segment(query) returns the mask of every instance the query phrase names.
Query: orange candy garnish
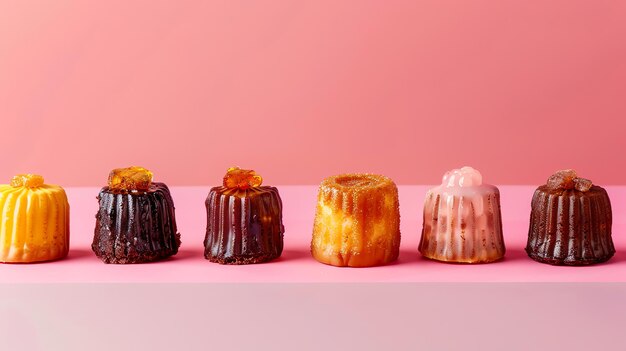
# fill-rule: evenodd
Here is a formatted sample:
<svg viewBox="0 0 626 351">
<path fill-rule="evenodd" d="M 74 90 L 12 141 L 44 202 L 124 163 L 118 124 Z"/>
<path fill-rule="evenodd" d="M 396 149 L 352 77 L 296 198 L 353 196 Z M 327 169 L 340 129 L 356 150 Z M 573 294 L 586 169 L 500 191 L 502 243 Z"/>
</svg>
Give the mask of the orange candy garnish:
<svg viewBox="0 0 626 351">
<path fill-rule="evenodd" d="M 593 185 L 592 181 L 587 179 L 578 177 L 576 171 L 571 169 L 561 170 L 550 176 L 547 182 L 547 186 L 552 189 L 561 190 L 568 190 L 575 189 L 579 191 L 584 192 L 589 191 Z"/>
<path fill-rule="evenodd" d="M 19 187 L 36 188 L 42 186 L 44 183 L 44 179 L 41 175 L 33 174 L 18 174 L 13 177 L 10 183 L 11 187 Z"/>
<path fill-rule="evenodd" d="M 136 166 L 132 166 L 127 168 L 120 168 L 112 170 L 109 175 L 108 182 L 109 189 L 120 191 L 147 191 L 151 186 L 153 177 L 153 173 L 145 168 Z"/>
<path fill-rule="evenodd" d="M 245 170 L 238 167 L 232 167 L 228 169 L 226 174 L 223 179 L 223 186 L 227 188 L 236 188 L 242 190 L 248 189 L 253 187 L 257 187 L 261 186 L 262 182 L 262 177 L 252 170 Z"/>
</svg>

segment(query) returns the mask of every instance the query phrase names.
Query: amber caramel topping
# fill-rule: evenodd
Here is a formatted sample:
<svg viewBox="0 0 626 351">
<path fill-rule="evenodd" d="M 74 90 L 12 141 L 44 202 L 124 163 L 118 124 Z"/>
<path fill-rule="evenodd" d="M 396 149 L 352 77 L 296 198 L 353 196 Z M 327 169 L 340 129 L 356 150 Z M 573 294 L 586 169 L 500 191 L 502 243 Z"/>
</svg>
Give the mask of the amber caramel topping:
<svg viewBox="0 0 626 351">
<path fill-rule="evenodd" d="M 547 179 L 547 185 L 550 189 L 559 190 L 568 190 L 575 189 L 579 191 L 584 192 L 588 191 L 594 185 L 591 181 L 587 179 L 578 177 L 577 172 L 571 169 L 558 171 Z"/>
<path fill-rule="evenodd" d="M 109 189 L 116 191 L 127 191 L 131 192 L 140 191 L 147 191 L 151 186 L 153 177 L 153 173 L 145 168 L 136 166 L 132 166 L 127 168 L 120 168 L 112 170 L 109 175 L 108 182 Z"/>
<path fill-rule="evenodd" d="M 227 188 L 245 190 L 250 188 L 257 187 L 261 186 L 262 182 L 262 177 L 253 170 L 245 170 L 238 167 L 232 167 L 228 169 L 226 174 L 223 179 L 223 186 Z"/>
<path fill-rule="evenodd" d="M 41 175 L 33 174 L 18 174 L 13 177 L 10 183 L 12 187 L 38 188 L 44 184 L 44 179 Z"/>
</svg>

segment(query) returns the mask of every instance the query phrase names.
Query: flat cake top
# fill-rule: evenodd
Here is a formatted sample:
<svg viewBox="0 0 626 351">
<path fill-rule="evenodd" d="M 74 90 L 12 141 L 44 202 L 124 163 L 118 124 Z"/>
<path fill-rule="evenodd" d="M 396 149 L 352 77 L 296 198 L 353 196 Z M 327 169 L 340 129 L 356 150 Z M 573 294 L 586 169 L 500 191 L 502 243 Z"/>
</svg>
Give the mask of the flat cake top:
<svg viewBox="0 0 626 351">
<path fill-rule="evenodd" d="M 323 180 L 320 186 L 323 189 L 335 189 L 346 192 L 357 192 L 380 188 L 391 186 L 395 187 L 395 183 L 388 177 L 381 175 L 366 173 L 350 173 L 346 174 L 342 174 L 329 177 Z"/>
</svg>

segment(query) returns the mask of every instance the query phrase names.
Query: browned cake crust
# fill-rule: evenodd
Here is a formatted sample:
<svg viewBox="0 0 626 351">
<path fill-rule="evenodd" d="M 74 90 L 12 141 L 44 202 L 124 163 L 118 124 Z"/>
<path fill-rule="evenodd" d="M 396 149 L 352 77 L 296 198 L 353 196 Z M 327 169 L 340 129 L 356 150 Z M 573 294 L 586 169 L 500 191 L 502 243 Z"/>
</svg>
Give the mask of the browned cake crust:
<svg viewBox="0 0 626 351">
<path fill-rule="evenodd" d="M 588 191 L 584 192 L 573 189 L 554 189 L 545 185 L 539 187 L 535 192 L 532 200 L 529 233 L 526 251 L 531 258 L 537 261 L 554 265 L 586 265 L 604 262 L 611 258 L 615 252 L 611 236 L 612 216 L 611 205 L 607 192 L 599 186 L 592 186 Z"/>
<path fill-rule="evenodd" d="M 141 263 L 156 261 L 176 254 L 180 245 L 180 235 L 177 231 L 174 205 L 169 190 L 165 184 L 154 182 L 148 191 L 141 193 L 120 193 L 111 191 L 108 187 L 103 187 L 98 196 L 100 207 L 96 217 L 96 224 L 92 248 L 96 255 L 106 263 L 122 264 Z"/>
<path fill-rule="evenodd" d="M 318 262 L 339 267 L 368 267 L 386 265 L 398 259 L 401 239 L 398 191 L 394 182 L 387 176 L 365 173 L 335 175 L 324 179 L 319 188 L 311 245 L 311 254 Z"/>
<path fill-rule="evenodd" d="M 246 189 L 234 189 L 222 187 L 212 188 L 205 202 L 207 210 L 207 228 L 204 242 L 205 248 L 205 258 L 212 262 L 237 265 L 267 262 L 277 258 L 281 255 L 283 248 L 283 241 L 284 227 L 282 223 L 282 204 L 277 188 L 268 186 L 262 186 Z"/>
</svg>

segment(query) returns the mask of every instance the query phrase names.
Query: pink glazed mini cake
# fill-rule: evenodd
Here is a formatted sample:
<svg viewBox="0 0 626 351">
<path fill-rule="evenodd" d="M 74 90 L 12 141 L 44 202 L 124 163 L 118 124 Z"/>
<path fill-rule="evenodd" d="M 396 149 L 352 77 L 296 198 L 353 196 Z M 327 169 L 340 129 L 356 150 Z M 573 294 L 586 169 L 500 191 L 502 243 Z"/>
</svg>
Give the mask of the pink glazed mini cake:
<svg viewBox="0 0 626 351">
<path fill-rule="evenodd" d="M 424 206 L 424 221 L 422 234 L 419 246 L 420 253 L 427 258 L 440 261 L 458 263 L 489 263 L 503 258 L 505 249 L 502 232 L 499 191 L 494 185 L 483 184 L 481 173 L 470 167 L 465 167 L 450 171 L 445 174 L 441 185 L 432 189 L 427 193 Z"/>
</svg>

